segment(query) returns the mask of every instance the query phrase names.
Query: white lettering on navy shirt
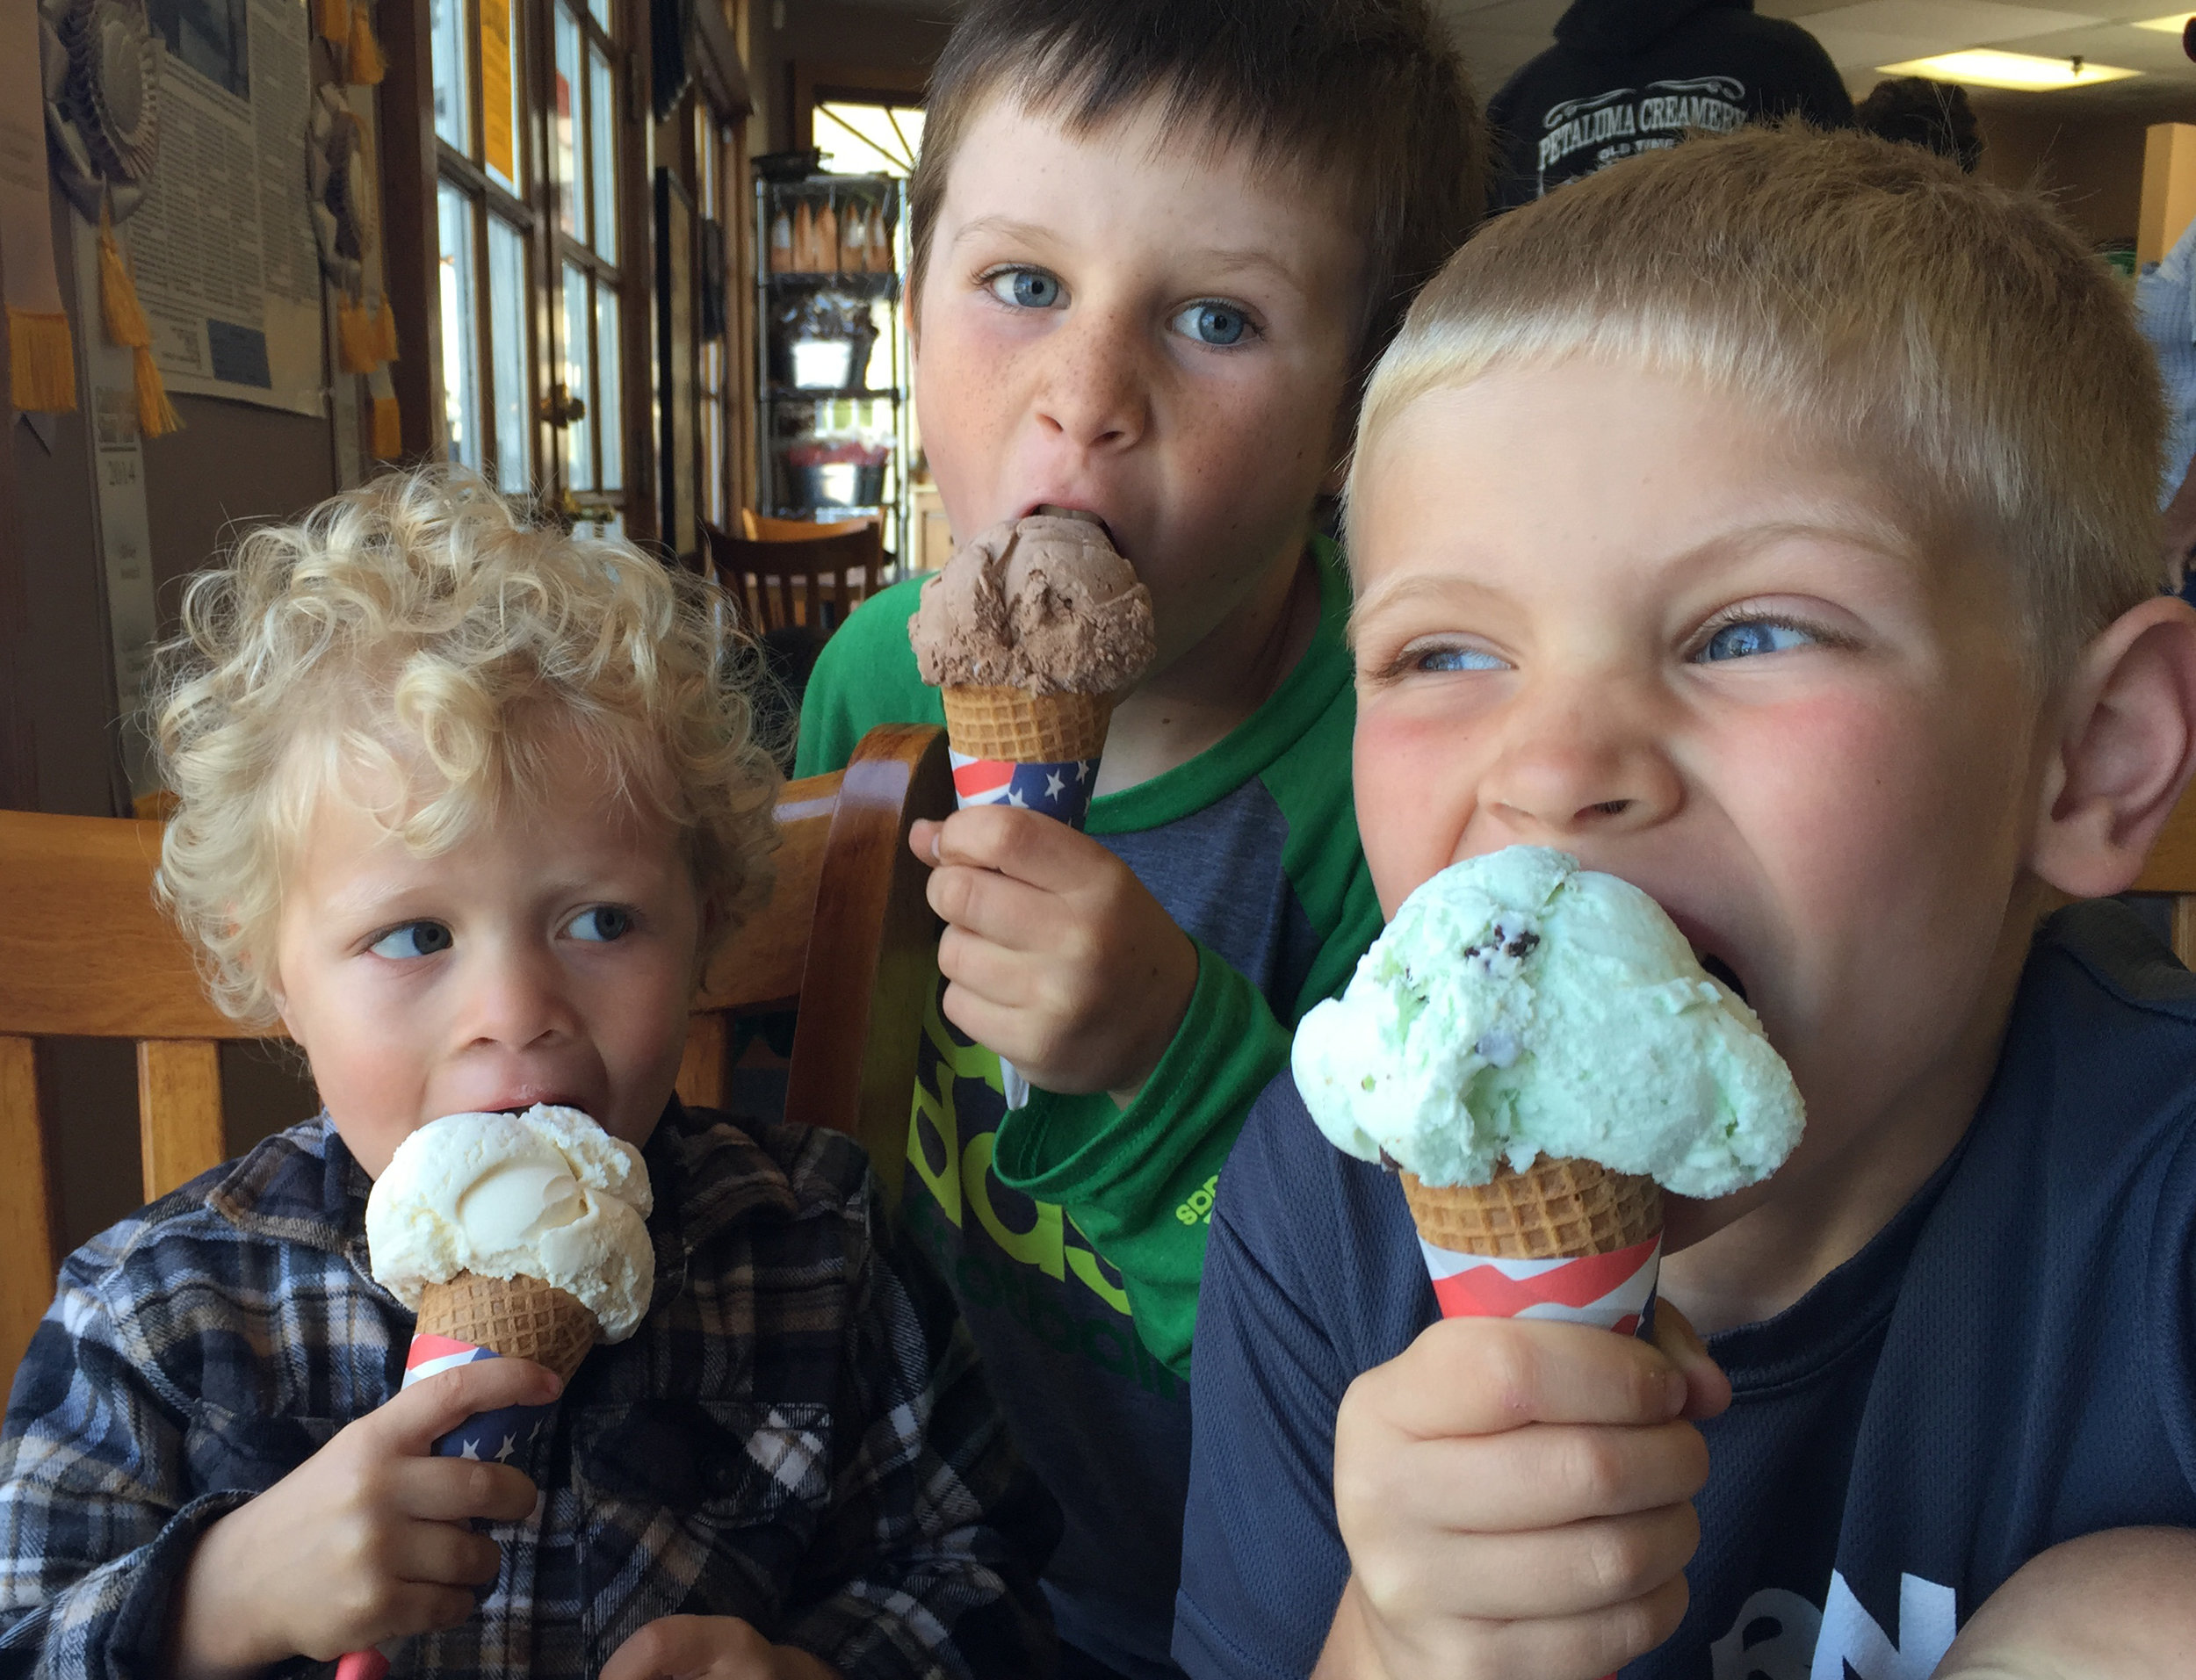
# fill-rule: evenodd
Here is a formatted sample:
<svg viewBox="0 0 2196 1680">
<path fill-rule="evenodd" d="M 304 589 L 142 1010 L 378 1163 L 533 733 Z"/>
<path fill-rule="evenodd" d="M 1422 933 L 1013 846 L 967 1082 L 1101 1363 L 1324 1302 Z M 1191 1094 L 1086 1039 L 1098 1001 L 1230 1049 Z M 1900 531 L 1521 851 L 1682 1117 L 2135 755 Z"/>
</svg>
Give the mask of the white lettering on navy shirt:
<svg viewBox="0 0 2196 1680">
<path fill-rule="evenodd" d="M 1902 1574 L 1896 1640 L 1886 1633 L 1853 1593 L 1841 1574 L 1833 1569 L 1825 1608 L 1820 1610 L 1803 1596 L 1782 1588 L 1761 1589 L 1746 1598 L 1728 1633 L 1710 1644 L 1713 1680 L 1846 1680 L 1848 1671 L 1859 1680 L 1928 1680 L 1954 1641 L 1957 1629 L 1954 1590 L 1911 1574 Z"/>
</svg>

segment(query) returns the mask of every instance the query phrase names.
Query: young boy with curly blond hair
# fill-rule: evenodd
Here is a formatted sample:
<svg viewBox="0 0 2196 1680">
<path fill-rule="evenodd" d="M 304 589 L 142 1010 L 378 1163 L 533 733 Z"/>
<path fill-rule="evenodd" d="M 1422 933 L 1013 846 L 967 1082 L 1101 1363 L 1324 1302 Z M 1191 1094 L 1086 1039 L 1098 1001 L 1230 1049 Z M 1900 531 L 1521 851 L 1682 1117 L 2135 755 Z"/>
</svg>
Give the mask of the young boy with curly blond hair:
<svg viewBox="0 0 2196 1680">
<path fill-rule="evenodd" d="M 2154 500 L 2162 420 L 2155 371 L 2108 272 L 2050 207 L 1910 147 L 1799 130 L 1748 130 L 1626 161 L 1499 220 L 1427 287 L 1369 387 L 1351 481 L 1355 808 L 1385 911 L 1449 865 L 1518 843 L 1557 847 L 1643 888 L 1755 1010 L 1806 1100 L 1805 1136 L 1766 1182 L 1716 1201 L 1670 1197 L 1653 1342 L 1540 1318 L 1440 1318 L 1399 1179 L 1326 1144 L 1285 1074 L 1264 1092 L 1222 1179 L 1199 1328 L 1193 1483 L 1175 1650 L 1195 1676 L 1682 1680 L 2110 1680 L 2189 1673 L 2196 1633 L 2196 980 L 2119 904 L 2196 768 L 2196 612 L 2161 591 Z"/>
<path fill-rule="evenodd" d="M 477 479 L 426 472 L 389 478 L 243 538 L 226 565 L 193 579 L 161 681 L 157 741 L 177 807 L 164 837 L 160 888 L 233 1017 L 285 1027 L 308 1059 L 325 1110 L 108 1230 L 70 1257 L 18 1377 L 0 1446 L 0 1646 L 45 1672 L 239 1676 L 380 1645 L 401 1672 L 475 1676 L 701 1674 L 749 1680 L 1041 1672 L 1052 1646 L 1034 1580 L 1051 1517 L 1015 1466 L 949 1300 L 905 1278 L 886 1253 L 874 1179 L 848 1138 L 684 1108 L 672 1094 L 697 978 L 768 883 L 776 772 L 752 735 L 748 701 L 715 591 L 628 548 L 524 524 Z M 469 1364 L 399 1392 L 412 1316 L 372 1278 L 363 1224 L 367 1193 L 401 1143 L 441 1114 L 572 1106 L 644 1152 L 654 1193 L 655 1292 L 637 1334 L 592 1353 L 563 1388 L 543 1367 L 514 1358 Z M 477 1411 L 556 1402 L 531 1467 L 427 1456 L 429 1443 Z"/>
</svg>

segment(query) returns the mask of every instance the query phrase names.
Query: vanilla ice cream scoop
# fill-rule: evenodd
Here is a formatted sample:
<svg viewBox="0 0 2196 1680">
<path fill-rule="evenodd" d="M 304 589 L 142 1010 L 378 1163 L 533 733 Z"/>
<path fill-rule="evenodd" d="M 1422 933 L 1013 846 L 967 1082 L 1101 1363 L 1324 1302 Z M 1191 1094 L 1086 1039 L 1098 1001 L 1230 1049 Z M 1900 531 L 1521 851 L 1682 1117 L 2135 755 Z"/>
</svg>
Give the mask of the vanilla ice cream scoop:
<svg viewBox="0 0 2196 1680">
<path fill-rule="evenodd" d="M 1344 995 L 1308 1013 L 1294 1038 L 1292 1071 L 1311 1116 L 1337 1148 L 1369 1161 L 1386 1157 L 1430 1186 L 1485 1185 L 1501 1160 L 1522 1172 L 1538 1157 L 1592 1160 L 1615 1172 L 1648 1176 L 1680 1195 L 1716 1198 L 1767 1177 L 1798 1143 L 1804 1109 L 1788 1071 L 1745 1002 L 1704 970 L 1685 938 L 1650 896 L 1616 876 L 1584 870 L 1574 857 L 1547 848 L 1515 847 L 1451 866 L 1416 890 L 1362 960 Z"/>
<path fill-rule="evenodd" d="M 641 1152 L 573 1108 L 537 1105 L 523 1114 L 473 1113 L 448 1115 L 416 1130 L 400 1145 L 369 1196 L 366 1227 L 374 1278 L 416 1311 L 425 1287 L 467 1273 L 484 1277 L 533 1277 L 574 1295 L 596 1316 L 605 1342 L 629 1337 L 646 1312 L 654 1286 L 654 1250 L 646 1222 L 654 1198 Z"/>
</svg>

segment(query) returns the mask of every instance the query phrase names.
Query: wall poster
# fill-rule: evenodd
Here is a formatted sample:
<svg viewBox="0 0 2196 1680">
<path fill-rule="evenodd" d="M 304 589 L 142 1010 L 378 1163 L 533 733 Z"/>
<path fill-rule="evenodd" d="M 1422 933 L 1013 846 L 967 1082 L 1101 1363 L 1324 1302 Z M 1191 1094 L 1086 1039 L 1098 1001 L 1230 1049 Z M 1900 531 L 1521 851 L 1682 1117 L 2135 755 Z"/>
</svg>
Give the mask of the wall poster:
<svg viewBox="0 0 2196 1680">
<path fill-rule="evenodd" d="M 161 155 L 142 206 L 128 222 L 127 241 L 139 296 L 153 330 L 153 353 L 170 390 L 236 400 L 315 416 L 325 414 L 324 323 L 320 260 L 309 213 L 306 148 L 312 99 L 309 19 L 305 0 L 148 0 L 148 18 L 168 49 L 163 71 Z"/>
</svg>

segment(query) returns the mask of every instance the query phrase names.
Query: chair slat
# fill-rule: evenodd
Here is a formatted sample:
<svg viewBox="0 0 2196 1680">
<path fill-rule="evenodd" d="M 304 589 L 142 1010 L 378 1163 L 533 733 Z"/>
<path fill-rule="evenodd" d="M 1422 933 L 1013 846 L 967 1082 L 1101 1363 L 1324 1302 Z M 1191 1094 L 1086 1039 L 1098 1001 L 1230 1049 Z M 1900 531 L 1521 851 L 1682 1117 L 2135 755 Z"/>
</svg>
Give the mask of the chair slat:
<svg viewBox="0 0 2196 1680">
<path fill-rule="evenodd" d="M 5 1386 L 51 1296 L 58 1260 L 54 1236 L 56 1226 L 38 1104 L 33 1042 L 25 1037 L 0 1036 L 0 1405 L 4 1403 Z"/>
<path fill-rule="evenodd" d="M 746 1014 L 793 1007 L 798 1000 L 820 869 L 836 802 L 837 775 L 805 779 L 785 784 L 777 806 L 782 840 L 772 861 L 776 876 L 769 913 L 737 929 L 712 968 L 694 1007 L 697 1012 L 728 1009 Z"/>
<path fill-rule="evenodd" d="M 875 522 L 865 521 L 851 530 L 796 540 L 757 541 L 732 536 L 712 526 L 705 530 L 711 559 L 721 583 L 737 598 L 752 603 L 752 630 L 766 631 L 796 624 L 822 628 L 824 600 L 832 602 L 831 628 L 842 623 L 883 566 L 882 530 Z"/>
<path fill-rule="evenodd" d="M 723 1107 L 729 1087 L 728 1054 L 730 1041 L 727 1017 L 716 1012 L 691 1015 L 675 1088 L 682 1102 L 692 1107 Z"/>
<path fill-rule="evenodd" d="M 143 1192 L 149 1202 L 221 1163 L 227 1157 L 217 1044 L 206 1040 L 165 1041 L 147 1039 L 137 1045 Z"/>
<path fill-rule="evenodd" d="M 815 1124 L 852 1125 L 885 1188 L 886 1208 L 899 1206 L 921 1022 L 935 984 L 938 922 L 924 895 L 924 869 L 907 844 L 913 820 L 950 811 L 955 803 L 944 732 L 924 725 L 885 725 L 871 731 L 843 775 L 816 901 L 787 1091 L 786 1116 Z"/>
<path fill-rule="evenodd" d="M 2185 894 L 2175 898 L 2172 904 L 2171 945 L 2176 955 L 2185 967 L 2196 970 L 2196 897 Z"/>
</svg>

